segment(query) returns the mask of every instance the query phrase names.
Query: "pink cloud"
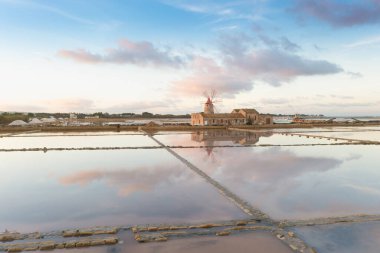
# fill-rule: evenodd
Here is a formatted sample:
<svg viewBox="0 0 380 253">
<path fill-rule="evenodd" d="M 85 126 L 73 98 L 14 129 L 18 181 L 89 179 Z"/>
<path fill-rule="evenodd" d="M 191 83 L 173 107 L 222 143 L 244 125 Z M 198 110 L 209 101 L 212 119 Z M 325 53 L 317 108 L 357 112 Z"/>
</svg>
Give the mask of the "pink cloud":
<svg viewBox="0 0 380 253">
<path fill-rule="evenodd" d="M 83 49 L 73 50 L 66 50 L 64 49 L 57 52 L 58 56 L 76 61 L 76 62 L 93 64 L 100 63 L 127 64 L 146 65 L 180 67 L 183 63 L 183 59 L 179 56 L 173 55 L 173 53 L 168 49 L 163 50 L 156 47 L 151 43 L 146 41 L 138 42 L 134 42 L 128 39 L 119 40 L 118 47 L 106 49 L 104 54 L 96 54 Z"/>
</svg>

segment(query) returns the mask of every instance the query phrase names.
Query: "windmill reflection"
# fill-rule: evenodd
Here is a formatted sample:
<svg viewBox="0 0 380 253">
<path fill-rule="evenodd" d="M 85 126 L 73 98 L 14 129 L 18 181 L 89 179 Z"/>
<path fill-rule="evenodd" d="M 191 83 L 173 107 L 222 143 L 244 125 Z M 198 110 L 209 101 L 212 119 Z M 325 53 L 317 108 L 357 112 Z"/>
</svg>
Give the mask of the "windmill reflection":
<svg viewBox="0 0 380 253">
<path fill-rule="evenodd" d="M 206 130 L 204 131 L 198 131 L 191 134 L 191 140 L 195 142 L 202 143 L 207 153 L 207 157 L 211 157 L 214 161 L 216 157 L 212 154 L 215 152 L 214 147 L 220 146 L 237 145 L 253 145 L 257 143 L 261 137 L 269 137 L 274 134 L 271 132 L 245 132 L 241 131 L 219 130 Z"/>
</svg>

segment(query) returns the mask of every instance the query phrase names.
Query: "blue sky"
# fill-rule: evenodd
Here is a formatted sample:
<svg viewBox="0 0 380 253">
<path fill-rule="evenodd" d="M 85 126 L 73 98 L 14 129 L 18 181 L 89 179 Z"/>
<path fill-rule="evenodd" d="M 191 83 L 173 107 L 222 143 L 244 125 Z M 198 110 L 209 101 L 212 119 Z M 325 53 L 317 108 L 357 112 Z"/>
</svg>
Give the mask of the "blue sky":
<svg viewBox="0 0 380 253">
<path fill-rule="evenodd" d="M 220 111 L 228 111 L 237 107 L 253 107 L 265 113 L 307 113 L 333 115 L 380 115 L 380 77 L 378 71 L 380 64 L 380 0 L 291 0 L 285 1 L 263 0 L 127 0 L 123 1 L 109 0 L 0 0 L 0 111 L 94 112 L 98 111 L 121 112 L 187 113 L 201 111 L 204 90 L 216 89 L 223 101 L 217 105 Z"/>
</svg>

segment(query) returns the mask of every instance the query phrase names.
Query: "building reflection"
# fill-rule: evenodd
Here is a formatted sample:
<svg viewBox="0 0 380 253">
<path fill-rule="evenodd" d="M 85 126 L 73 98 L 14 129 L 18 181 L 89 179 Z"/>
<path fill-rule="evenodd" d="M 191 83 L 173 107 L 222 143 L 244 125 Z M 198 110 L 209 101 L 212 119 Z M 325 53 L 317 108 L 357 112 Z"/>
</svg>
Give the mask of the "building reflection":
<svg viewBox="0 0 380 253">
<path fill-rule="evenodd" d="M 209 131 L 199 131 L 191 134 L 191 140 L 200 143 L 204 143 L 204 146 L 213 146 L 220 142 L 226 145 L 230 144 L 251 145 L 255 144 L 259 141 L 260 137 L 269 137 L 274 134 L 271 132 L 247 132 L 239 131 L 219 130 L 215 131 L 215 130 Z"/>
<path fill-rule="evenodd" d="M 195 132 L 191 134 L 191 140 L 195 142 L 202 143 L 209 157 L 212 156 L 214 161 L 213 152 L 215 146 L 232 145 L 251 145 L 255 144 L 259 141 L 260 137 L 269 137 L 274 134 L 271 132 L 247 132 L 241 131 L 219 130 L 207 130 L 205 131 L 201 131 Z"/>
</svg>

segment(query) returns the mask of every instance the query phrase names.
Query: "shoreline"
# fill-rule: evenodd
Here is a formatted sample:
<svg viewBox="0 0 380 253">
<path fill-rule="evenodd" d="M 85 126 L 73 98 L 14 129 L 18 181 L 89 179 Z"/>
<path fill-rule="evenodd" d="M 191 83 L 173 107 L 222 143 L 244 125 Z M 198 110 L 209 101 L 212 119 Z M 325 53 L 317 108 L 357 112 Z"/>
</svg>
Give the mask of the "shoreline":
<svg viewBox="0 0 380 253">
<path fill-rule="evenodd" d="M 241 129 L 253 130 L 278 129 L 311 128 L 320 127 L 357 127 L 380 126 L 380 123 L 365 123 L 361 122 L 359 123 L 335 123 L 293 124 L 283 124 L 261 125 L 251 125 L 229 126 L 118 126 L 79 126 L 57 127 L 52 126 L 38 127 L 29 126 L 23 127 L 15 126 L 17 127 L 12 127 L 8 126 L 0 127 L 0 133 L 10 133 L 35 132 L 114 132 L 137 131 L 141 130 L 152 131 L 188 131 L 211 130 L 225 130 L 230 128 Z"/>
</svg>

